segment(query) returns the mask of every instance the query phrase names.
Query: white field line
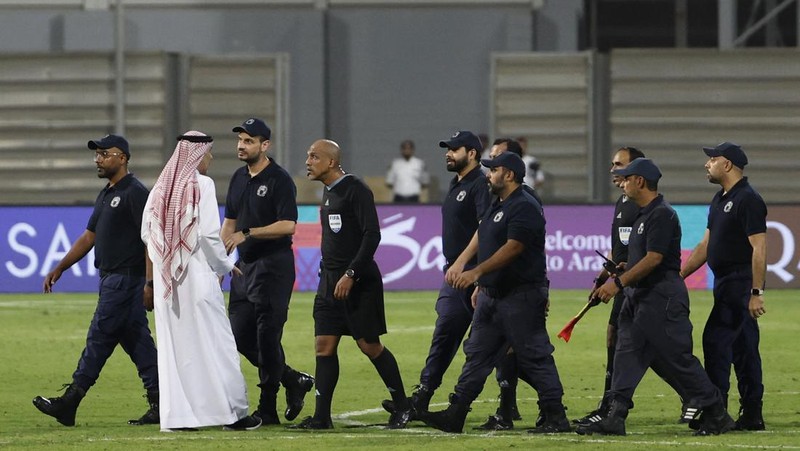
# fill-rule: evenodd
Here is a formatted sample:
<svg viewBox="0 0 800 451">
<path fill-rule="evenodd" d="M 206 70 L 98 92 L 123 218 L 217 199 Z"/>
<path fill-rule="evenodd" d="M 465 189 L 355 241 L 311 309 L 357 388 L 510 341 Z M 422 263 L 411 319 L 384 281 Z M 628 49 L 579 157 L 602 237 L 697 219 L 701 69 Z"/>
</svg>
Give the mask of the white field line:
<svg viewBox="0 0 800 451">
<path fill-rule="evenodd" d="M 90 298 L 92 299 L 70 300 L 55 299 L 37 300 L 12 300 L 0 301 L 0 308 L 22 308 L 37 309 L 53 307 L 74 309 L 75 308 L 84 308 L 88 306 L 92 306 L 97 304 L 97 298 Z"/>
<path fill-rule="evenodd" d="M 345 412 L 340 414 L 332 415 L 333 418 L 341 421 L 350 420 L 351 418 L 370 414 L 385 412 L 385 409 L 379 407 L 361 410 Z M 576 399 L 598 399 L 602 396 L 594 395 L 587 396 L 565 396 L 565 399 L 571 400 Z M 478 399 L 473 402 L 475 403 L 496 403 L 498 402 L 497 398 L 490 398 L 488 399 Z M 778 393 L 782 396 L 795 396 L 800 395 L 800 392 L 796 391 L 782 391 Z M 438 403 L 432 403 L 430 407 L 439 407 L 446 408 L 449 404 L 445 402 L 440 402 Z M 530 402 L 537 401 L 539 398 L 518 398 L 518 401 L 525 401 Z M 659 394 L 649 396 L 649 398 L 662 398 L 669 395 Z M 636 399 L 646 398 L 644 396 L 637 396 Z M 770 395 L 771 393 L 765 391 L 765 395 Z"/>
</svg>

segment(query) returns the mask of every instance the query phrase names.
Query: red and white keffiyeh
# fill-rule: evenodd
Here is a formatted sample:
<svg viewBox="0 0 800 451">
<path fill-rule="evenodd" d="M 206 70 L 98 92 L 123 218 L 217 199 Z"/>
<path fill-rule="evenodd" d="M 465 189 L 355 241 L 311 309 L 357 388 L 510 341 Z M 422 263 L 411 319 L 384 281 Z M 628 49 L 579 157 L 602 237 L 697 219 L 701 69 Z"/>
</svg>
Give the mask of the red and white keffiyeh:
<svg viewBox="0 0 800 451">
<path fill-rule="evenodd" d="M 148 239 L 151 260 L 162 262 L 160 276 L 165 287 L 163 299 L 169 303 L 172 299 L 172 280 L 180 280 L 198 241 L 198 237 L 195 231 L 197 223 L 200 193 L 197 177 L 197 168 L 203 157 L 212 147 L 212 142 L 194 142 L 180 138 L 173 154 L 159 176 L 152 190 L 153 195 L 150 207 L 151 219 L 149 223 Z M 182 136 L 208 136 L 198 131 L 189 131 Z"/>
</svg>

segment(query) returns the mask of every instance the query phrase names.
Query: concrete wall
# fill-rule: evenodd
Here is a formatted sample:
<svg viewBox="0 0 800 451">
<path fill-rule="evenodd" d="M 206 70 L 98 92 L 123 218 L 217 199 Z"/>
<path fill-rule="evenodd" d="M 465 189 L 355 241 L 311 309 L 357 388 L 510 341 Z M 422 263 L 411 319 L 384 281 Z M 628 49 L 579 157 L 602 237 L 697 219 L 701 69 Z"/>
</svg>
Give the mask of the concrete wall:
<svg viewBox="0 0 800 451">
<path fill-rule="evenodd" d="M 382 175 L 390 160 L 399 154 L 399 141 L 409 138 L 417 141 L 417 154 L 424 159 L 444 190 L 448 178 L 437 142 L 459 129 L 470 129 L 478 133 L 489 131 L 489 56 L 492 51 L 569 50 L 577 49 L 577 18 L 581 0 L 548 1 L 537 13 L 527 6 L 399 7 L 343 7 L 324 9 L 297 7 L 251 7 L 247 9 L 201 8 L 126 8 L 126 48 L 132 50 L 161 50 L 202 54 L 236 54 L 286 52 L 290 53 L 289 153 L 298 155 L 287 165 L 294 174 L 302 173 L 305 149 L 316 138 L 329 137 L 338 141 L 345 151 L 347 170 L 367 176 Z M 112 49 L 114 41 L 114 11 L 38 9 L 7 9 L 0 14 L 0 52 L 37 52 Z M 258 115 L 258 99 L 253 99 L 253 112 Z"/>
</svg>

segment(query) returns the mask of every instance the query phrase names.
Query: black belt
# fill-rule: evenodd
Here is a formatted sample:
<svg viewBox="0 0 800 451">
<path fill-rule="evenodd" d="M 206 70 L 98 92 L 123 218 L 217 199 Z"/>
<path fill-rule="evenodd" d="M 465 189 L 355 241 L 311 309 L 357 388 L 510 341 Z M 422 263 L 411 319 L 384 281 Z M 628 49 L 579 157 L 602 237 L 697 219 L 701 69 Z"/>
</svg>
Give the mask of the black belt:
<svg viewBox="0 0 800 451">
<path fill-rule="evenodd" d="M 134 277 L 144 277 L 145 273 L 144 268 L 137 268 L 130 267 L 126 268 L 119 268 L 108 270 L 100 269 L 100 276 L 103 277 L 110 274 L 114 274 L 127 276 Z"/>
<path fill-rule="evenodd" d="M 529 284 L 525 284 L 519 285 L 515 287 L 503 289 L 491 287 L 480 287 L 488 296 L 494 298 L 502 298 L 511 295 L 523 292 L 530 291 L 543 288 L 547 288 L 547 283 L 531 283 Z"/>
</svg>

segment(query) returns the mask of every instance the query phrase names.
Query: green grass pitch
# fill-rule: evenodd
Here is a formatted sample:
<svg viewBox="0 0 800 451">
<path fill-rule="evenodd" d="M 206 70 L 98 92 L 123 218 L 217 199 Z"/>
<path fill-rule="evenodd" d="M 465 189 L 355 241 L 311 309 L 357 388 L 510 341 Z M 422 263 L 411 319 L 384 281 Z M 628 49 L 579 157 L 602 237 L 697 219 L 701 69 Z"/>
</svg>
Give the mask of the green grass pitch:
<svg viewBox="0 0 800 451">
<path fill-rule="evenodd" d="M 718 437 L 693 437 L 687 426 L 677 424 L 680 401 L 666 384 L 649 372 L 635 394 L 635 406 L 627 422 L 627 437 L 582 437 L 573 433 L 534 437 L 525 432 L 536 419 L 536 393 L 520 381 L 519 404 L 523 419 L 512 432 L 486 434 L 472 429 L 495 411 L 499 390 L 492 374 L 468 417 L 464 435 L 445 434 L 415 422 L 407 430 L 389 431 L 376 426 L 389 418 L 379 405 L 388 395 L 373 367 L 347 337 L 340 344 L 341 375 L 333 403 L 335 430 L 320 432 L 295 431 L 276 425 L 249 432 L 227 432 L 212 427 L 191 433 L 162 433 L 157 426 L 127 426 L 126 420 L 140 416 L 146 409 L 143 388 L 127 355 L 119 347 L 79 408 L 75 428 L 64 427 L 37 411 L 30 402 L 35 395 L 55 396 L 63 383 L 69 382 L 82 348 L 97 294 L 0 295 L 0 449 L 138 449 L 391 449 L 492 449 L 503 448 L 574 449 L 665 449 L 669 448 L 716 449 L 800 449 L 800 347 L 797 343 L 800 320 L 800 292 L 773 290 L 766 295 L 768 314 L 760 319 L 765 388 L 764 415 L 768 430 L 761 432 L 734 432 Z M 583 305 L 587 291 L 553 291 L 548 329 L 556 348 L 555 357 L 565 389 L 565 403 L 570 418 L 581 416 L 595 407 L 601 394 L 605 365 L 605 331 L 610 306 L 602 305 L 592 309 L 576 327 L 569 344 L 555 338 L 558 331 Z M 387 292 L 386 298 L 389 333 L 382 340 L 398 358 L 407 391 L 416 383 L 426 356 L 435 318 L 435 292 Z M 288 361 L 294 368 L 314 373 L 312 294 L 298 293 L 293 298 L 283 340 Z M 700 337 L 710 306 L 710 292 L 693 291 L 692 296 L 695 354 L 702 359 Z M 464 361 L 461 353 L 455 360 L 433 400 L 433 410 L 443 409 Z M 256 370 L 243 361 L 251 402 L 256 402 Z M 314 399 L 310 393 L 300 418 L 313 413 Z M 731 395 L 731 414 L 736 417 L 737 393 Z M 283 409 L 281 391 L 278 408 Z"/>
</svg>

